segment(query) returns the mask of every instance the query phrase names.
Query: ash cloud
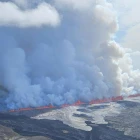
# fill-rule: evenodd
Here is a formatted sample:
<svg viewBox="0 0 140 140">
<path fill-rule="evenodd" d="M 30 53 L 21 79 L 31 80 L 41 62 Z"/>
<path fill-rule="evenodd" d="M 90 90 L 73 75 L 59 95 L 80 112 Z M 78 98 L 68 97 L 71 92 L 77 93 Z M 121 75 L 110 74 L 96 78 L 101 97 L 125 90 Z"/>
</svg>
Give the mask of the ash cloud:
<svg viewBox="0 0 140 140">
<path fill-rule="evenodd" d="M 133 66 L 128 52 L 113 40 L 115 32 L 118 30 L 118 26 L 116 14 L 111 4 L 104 0 L 82 0 L 84 1 L 76 0 L 60 0 L 46 1 L 44 0 L 31 2 L 27 0 L 12 0 L 12 2 L 9 1 L 5 2 L 0 2 L 0 59 L 0 85 L 3 85 L 9 92 L 4 102 L 6 102 L 8 108 L 15 108 L 32 106 L 32 107 L 50 104 L 59 105 L 65 103 L 72 103 L 80 99 L 87 102 L 94 98 L 99 98 L 115 96 L 123 94 L 132 94 L 138 92 L 140 86 L 138 82 L 140 78 L 140 72 L 133 70 Z"/>
</svg>

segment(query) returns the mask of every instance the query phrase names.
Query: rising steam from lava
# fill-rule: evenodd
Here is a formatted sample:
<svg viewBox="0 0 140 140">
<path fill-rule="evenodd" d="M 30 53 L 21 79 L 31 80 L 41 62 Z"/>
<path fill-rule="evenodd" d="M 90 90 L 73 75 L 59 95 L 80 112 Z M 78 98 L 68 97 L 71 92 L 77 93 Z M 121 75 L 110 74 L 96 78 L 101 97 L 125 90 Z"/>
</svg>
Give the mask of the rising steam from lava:
<svg viewBox="0 0 140 140">
<path fill-rule="evenodd" d="M 140 72 L 133 70 L 132 63 L 128 53 L 114 41 L 114 34 L 118 29 L 118 25 L 115 11 L 113 10 L 113 6 L 105 0 L 39 0 L 34 0 L 33 2 L 29 0 L 15 0 L 4 2 L 0 0 L 0 85 L 3 85 L 9 92 L 5 101 L 9 108 L 15 108 L 32 106 L 32 107 L 50 104 L 54 104 L 58 105 L 66 103 L 72 103 L 78 100 L 89 101 L 95 98 L 100 98 L 120 95 L 121 94 L 128 94 L 138 92 L 140 85 L 138 82 L 140 79 Z"/>
</svg>

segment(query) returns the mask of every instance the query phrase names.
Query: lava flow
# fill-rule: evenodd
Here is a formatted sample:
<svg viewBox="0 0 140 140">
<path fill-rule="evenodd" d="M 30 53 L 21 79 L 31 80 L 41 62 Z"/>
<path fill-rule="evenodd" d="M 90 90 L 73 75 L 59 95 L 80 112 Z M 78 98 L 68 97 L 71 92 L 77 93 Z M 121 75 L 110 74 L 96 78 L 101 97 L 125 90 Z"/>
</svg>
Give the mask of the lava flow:
<svg viewBox="0 0 140 140">
<path fill-rule="evenodd" d="M 123 98 L 127 98 L 122 96 L 117 96 L 115 97 L 107 98 L 99 99 L 91 100 L 89 103 L 83 102 L 79 100 L 73 104 L 64 104 L 60 106 L 55 106 L 51 105 L 47 106 L 34 107 L 24 108 L 9 110 L 9 112 L 15 112 L 26 111 L 35 110 L 50 109 L 54 109 L 59 107 L 62 108 L 72 106 L 76 106 L 87 105 L 98 104 L 112 102 L 121 101 L 125 99 Z M 140 95 L 140 94 L 134 94 L 136 95 L 132 95 L 128 96 L 128 98 L 130 98 L 139 97 Z"/>
</svg>

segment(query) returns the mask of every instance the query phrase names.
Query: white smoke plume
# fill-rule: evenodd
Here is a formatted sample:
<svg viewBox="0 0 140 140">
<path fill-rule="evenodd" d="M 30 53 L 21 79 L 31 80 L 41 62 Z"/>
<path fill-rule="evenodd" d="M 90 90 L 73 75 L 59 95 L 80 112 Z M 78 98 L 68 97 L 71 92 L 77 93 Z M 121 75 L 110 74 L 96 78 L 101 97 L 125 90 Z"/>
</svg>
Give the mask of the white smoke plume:
<svg viewBox="0 0 140 140">
<path fill-rule="evenodd" d="M 46 3 L 42 3 L 39 5 L 34 9 L 21 10 L 15 3 L 7 2 L 0 2 L 0 25 L 7 26 L 13 26 L 15 25 L 21 27 L 34 27 L 32 26 L 39 27 L 44 25 L 48 25 L 55 26 L 59 23 L 60 19 L 59 15 L 56 10 L 55 8 L 50 5 Z"/>
<path fill-rule="evenodd" d="M 140 83 L 139 85 L 140 74 L 139 70 L 135 71 L 133 69 L 132 63 L 128 52 L 117 44 L 114 40 L 114 33 L 118 30 L 118 26 L 116 14 L 111 4 L 104 0 L 54 0 L 50 1 L 40 0 L 32 2 L 29 0 L 14 0 L 5 2 L 1 0 L 0 5 L 0 85 L 2 85 L 9 90 L 9 94 L 7 95 L 5 101 L 8 108 L 15 108 L 32 106 L 32 107 L 50 104 L 59 105 L 65 103 L 72 103 L 80 99 L 80 100 L 88 102 L 94 98 L 100 98 L 120 95 L 123 94 L 131 94 L 139 92 Z"/>
</svg>

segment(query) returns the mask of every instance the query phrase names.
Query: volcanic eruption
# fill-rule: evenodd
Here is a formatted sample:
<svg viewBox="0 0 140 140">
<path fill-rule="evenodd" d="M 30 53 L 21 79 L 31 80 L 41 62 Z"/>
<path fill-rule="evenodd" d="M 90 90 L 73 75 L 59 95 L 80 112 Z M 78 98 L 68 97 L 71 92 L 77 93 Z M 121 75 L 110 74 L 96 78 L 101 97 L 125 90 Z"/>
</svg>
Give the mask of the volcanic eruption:
<svg viewBox="0 0 140 140">
<path fill-rule="evenodd" d="M 16 108 L 35 107 L 47 105 L 51 104 L 54 105 L 71 104 L 76 102 L 79 100 L 82 102 L 89 102 L 93 99 L 109 98 L 114 96 L 127 95 L 138 93 L 140 85 L 138 82 L 140 79 L 140 70 L 134 70 L 131 59 L 126 50 L 115 41 L 115 34 L 119 28 L 116 13 L 113 8 L 112 4 L 104 0 L 36 0 L 32 1 L 24 0 L 15 0 L 4 2 L 0 0 L 0 79 L 0 83 L 8 92 L 5 96 L 2 101 L 6 104 L 7 108 L 15 109 Z"/>
</svg>

